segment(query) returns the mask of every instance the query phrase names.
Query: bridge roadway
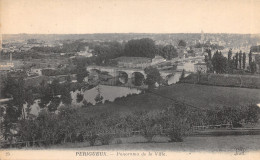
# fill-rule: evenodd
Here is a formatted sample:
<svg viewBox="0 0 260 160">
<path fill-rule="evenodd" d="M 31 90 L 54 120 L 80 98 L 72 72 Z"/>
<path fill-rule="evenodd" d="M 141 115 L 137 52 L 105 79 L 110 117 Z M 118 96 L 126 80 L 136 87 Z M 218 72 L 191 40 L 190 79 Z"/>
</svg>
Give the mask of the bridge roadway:
<svg viewBox="0 0 260 160">
<path fill-rule="evenodd" d="M 133 68 L 123 68 L 119 67 L 105 66 L 97 66 L 91 65 L 93 66 L 87 66 L 87 71 L 92 72 L 94 70 L 104 71 L 109 73 L 111 76 L 116 77 L 121 73 L 124 72 L 128 75 L 128 78 L 130 78 L 134 76 L 133 72 L 134 73 L 138 72 L 142 74 L 143 74 L 146 79 L 146 75 L 143 69 Z M 182 72 L 180 71 L 179 71 L 173 70 L 175 71 L 170 70 L 166 71 L 167 70 L 159 70 L 160 74 L 161 74 L 162 78 L 166 79 L 168 75 L 173 75 L 178 72 Z"/>
</svg>

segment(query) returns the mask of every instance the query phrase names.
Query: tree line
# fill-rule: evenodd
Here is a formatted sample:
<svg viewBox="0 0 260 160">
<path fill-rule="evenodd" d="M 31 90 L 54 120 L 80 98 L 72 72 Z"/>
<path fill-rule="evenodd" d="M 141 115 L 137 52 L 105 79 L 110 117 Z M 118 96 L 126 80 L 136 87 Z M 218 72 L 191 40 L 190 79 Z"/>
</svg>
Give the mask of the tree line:
<svg viewBox="0 0 260 160">
<path fill-rule="evenodd" d="M 252 61 L 252 54 L 251 50 L 248 54 L 249 58 L 249 65 L 247 69 L 246 66 L 246 58 L 247 54 L 244 52 L 243 54 L 242 51 L 235 53 L 235 55 L 233 55 L 232 50 L 231 48 L 228 53 L 228 58 L 224 57 L 221 51 L 216 51 L 212 57 L 211 49 L 206 49 L 206 53 L 209 55 L 205 55 L 205 62 L 207 67 L 207 71 L 210 73 L 212 73 L 214 72 L 218 74 L 219 73 L 234 73 L 237 71 L 248 71 L 252 73 L 255 73 L 256 71 L 256 62 Z"/>
<path fill-rule="evenodd" d="M 147 142 L 153 142 L 153 137 L 159 135 L 169 137 L 170 142 L 181 142 L 187 136 L 192 133 L 192 126 L 199 126 L 229 124 L 234 127 L 241 127 L 243 123 L 257 123 L 259 116 L 259 109 L 256 105 L 252 105 L 236 107 L 219 107 L 209 110 L 200 110 L 192 109 L 184 104 L 180 103 L 169 106 L 162 106 L 162 109 L 158 111 L 153 111 L 141 110 L 128 112 L 127 114 L 120 114 L 107 111 L 90 116 L 86 116 L 82 115 L 80 110 L 66 105 L 59 108 L 58 113 L 50 112 L 47 110 L 42 110 L 37 117 L 30 117 L 26 119 L 22 119 L 17 122 L 19 129 L 17 136 L 16 134 L 17 141 L 30 142 L 28 145 L 35 146 L 36 142 L 41 142 L 36 144 L 46 146 L 56 144 L 60 144 L 68 142 L 88 142 L 91 147 L 99 141 L 103 145 L 108 145 L 115 139 L 125 137 L 131 136 L 136 133 L 143 136 L 147 139 Z M 119 139 L 115 143 L 122 143 Z M 26 144 L 21 144 L 22 148 Z"/>
</svg>

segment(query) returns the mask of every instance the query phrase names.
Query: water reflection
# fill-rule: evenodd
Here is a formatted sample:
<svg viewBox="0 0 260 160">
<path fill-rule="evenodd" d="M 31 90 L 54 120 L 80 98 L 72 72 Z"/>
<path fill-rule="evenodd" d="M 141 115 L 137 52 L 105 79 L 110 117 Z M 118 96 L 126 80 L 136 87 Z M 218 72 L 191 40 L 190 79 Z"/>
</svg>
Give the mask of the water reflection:
<svg viewBox="0 0 260 160">
<path fill-rule="evenodd" d="M 72 104 L 72 106 L 80 107 L 83 106 L 83 99 L 79 104 L 77 101 L 77 95 L 78 93 L 83 94 L 83 98 L 85 101 L 94 105 L 96 104 L 95 98 L 98 94 L 98 89 L 97 89 L 99 86 L 100 94 L 103 98 L 102 102 L 109 101 L 113 102 L 116 98 L 120 97 L 124 97 L 128 95 L 135 94 L 140 94 L 141 92 L 141 90 L 135 88 L 131 88 L 116 86 L 99 85 L 89 90 L 83 91 L 85 92 L 81 92 L 78 90 L 74 92 L 71 92 Z M 39 113 L 41 109 L 39 105 L 40 100 L 38 99 L 37 99 L 31 107 L 31 109 L 30 113 L 34 115 L 38 116 Z M 26 103 L 24 106 L 24 110 L 27 106 L 27 105 Z M 60 107 L 62 104 L 61 102 Z"/>
<path fill-rule="evenodd" d="M 128 95 L 135 94 L 140 94 L 141 92 L 142 91 L 135 88 L 131 88 L 115 86 L 100 85 L 96 87 L 95 87 L 89 90 L 87 90 L 83 93 L 82 93 L 79 91 L 71 92 L 72 100 L 72 104 L 75 105 L 79 105 L 79 106 L 83 105 L 83 102 L 77 103 L 77 94 L 80 93 L 84 95 L 84 100 L 92 104 L 96 104 L 95 98 L 98 94 L 98 92 L 97 87 L 99 87 L 100 91 L 100 94 L 103 98 L 102 102 L 104 103 L 106 100 L 109 101 L 113 102 L 116 98 L 120 97 L 124 97 Z"/>
</svg>

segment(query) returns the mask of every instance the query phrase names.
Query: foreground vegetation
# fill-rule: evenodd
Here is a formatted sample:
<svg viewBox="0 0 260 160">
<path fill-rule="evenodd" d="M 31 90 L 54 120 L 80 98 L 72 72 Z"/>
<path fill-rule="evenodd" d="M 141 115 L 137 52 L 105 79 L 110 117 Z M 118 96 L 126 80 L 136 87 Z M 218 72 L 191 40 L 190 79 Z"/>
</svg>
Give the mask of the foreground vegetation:
<svg viewBox="0 0 260 160">
<path fill-rule="evenodd" d="M 49 148 L 52 149 L 57 149 L 61 148 L 64 149 L 69 148 L 67 149 L 88 150 L 139 150 L 172 151 L 190 151 L 188 152 L 194 151 L 227 152 L 231 152 L 235 154 L 237 149 L 244 149 L 245 154 L 250 151 L 258 151 L 260 147 L 260 135 L 243 135 L 241 136 L 220 136 L 198 137 L 185 137 L 184 142 L 161 143 L 127 143 L 119 144 L 103 145 L 99 145 L 91 147 L 87 147 L 90 145 L 86 142 L 76 143 L 69 143 L 58 145 L 54 145 Z M 133 139 L 138 140 L 141 138 L 137 136 Z M 123 142 L 125 138 L 121 138 Z"/>
<path fill-rule="evenodd" d="M 214 110 L 201 110 L 188 108 L 185 104 L 178 104 L 176 103 L 172 106 L 167 106 L 159 111 L 134 111 L 129 113 L 121 114 L 110 112 L 103 113 L 92 117 L 80 115 L 78 109 L 67 106 L 60 107 L 58 113 L 50 112 L 47 110 L 42 110 L 38 117 L 29 116 L 25 119 L 19 120 L 16 125 L 18 133 L 9 139 L 9 143 L 1 147 L 13 146 L 17 147 L 34 146 L 45 146 L 70 142 L 88 142 L 90 146 L 94 146 L 99 141 L 101 145 L 107 145 L 111 143 L 113 139 L 118 139 L 115 143 L 120 144 L 123 142 L 117 138 L 130 137 L 137 134 L 145 138 L 144 142 L 153 142 L 155 136 L 167 136 L 170 142 L 182 142 L 184 137 L 190 134 L 193 126 L 201 125 L 224 124 L 231 124 L 235 127 L 241 127 L 241 123 L 257 123 L 259 118 L 259 109 L 257 106 L 253 105 L 241 107 L 227 107 L 217 108 Z M 9 137 L 8 132 L 5 132 L 5 136 Z"/>
<path fill-rule="evenodd" d="M 90 110 L 89 114 L 84 114 L 81 108 L 75 108 L 68 105 L 68 106 L 59 107 L 58 112 L 48 111 L 47 108 L 41 111 L 38 117 L 30 115 L 25 119 L 17 121 L 16 125 L 18 132 L 15 136 L 10 138 L 6 147 L 12 146 L 12 142 L 16 147 L 31 146 L 45 146 L 70 142 L 87 142 L 91 147 L 99 141 L 101 145 L 109 145 L 114 139 L 118 139 L 114 143 L 119 144 L 123 142 L 117 138 L 130 137 L 137 134 L 145 138 L 145 142 L 153 142 L 155 136 L 164 136 L 168 137 L 170 142 L 182 142 L 184 138 L 192 132 L 193 126 L 198 126 L 226 124 L 230 124 L 234 127 L 242 127 L 243 124 L 254 124 L 258 122 L 259 116 L 259 107 L 255 105 L 240 106 L 232 107 L 220 107 L 208 109 L 193 108 L 192 106 L 184 103 L 175 102 L 168 105 L 159 105 L 160 109 L 154 110 L 143 110 L 120 113 L 113 110 L 103 110 L 103 112 L 99 112 L 99 107 L 93 106 L 89 108 L 84 108 Z M 6 131 L 4 136 L 9 137 L 8 131 Z M 99 114 L 91 114 L 91 110 L 96 112 Z M 12 141 L 14 137 L 17 141 Z"/>
</svg>

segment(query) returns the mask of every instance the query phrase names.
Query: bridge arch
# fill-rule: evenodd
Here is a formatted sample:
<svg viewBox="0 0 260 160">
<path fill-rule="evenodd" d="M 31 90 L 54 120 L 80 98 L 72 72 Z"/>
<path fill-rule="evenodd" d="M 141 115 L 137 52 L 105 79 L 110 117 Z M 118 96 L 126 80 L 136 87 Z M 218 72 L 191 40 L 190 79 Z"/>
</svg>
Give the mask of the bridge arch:
<svg viewBox="0 0 260 160">
<path fill-rule="evenodd" d="M 132 84 L 134 84 L 136 86 L 140 86 L 144 84 L 145 79 L 145 75 L 143 73 L 139 72 L 133 72 L 131 78 Z"/>
<path fill-rule="evenodd" d="M 128 81 L 128 77 L 129 77 L 127 73 L 123 71 L 116 71 L 116 77 L 118 82 L 122 84 L 126 84 Z"/>
</svg>

